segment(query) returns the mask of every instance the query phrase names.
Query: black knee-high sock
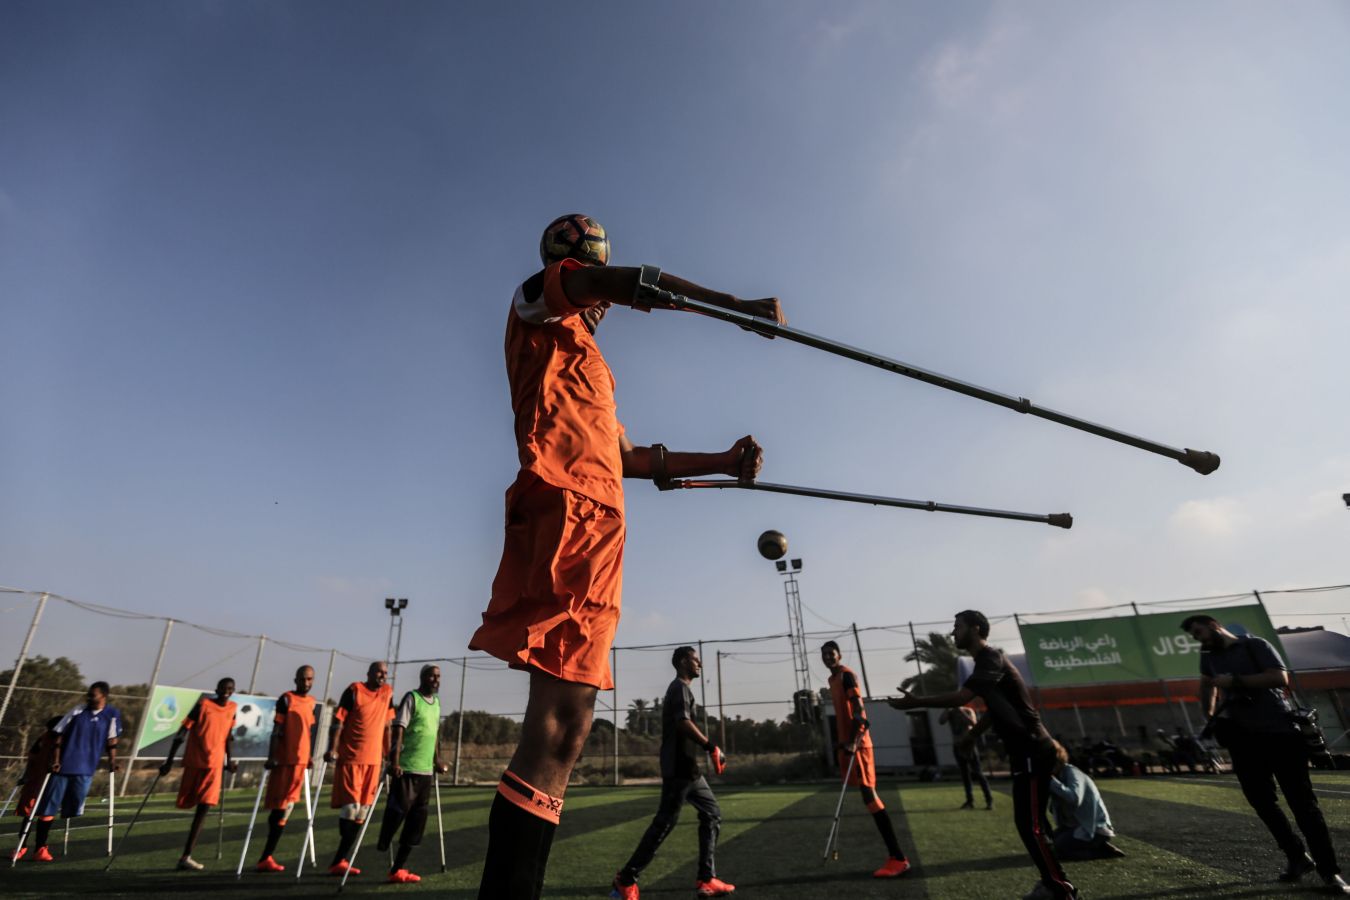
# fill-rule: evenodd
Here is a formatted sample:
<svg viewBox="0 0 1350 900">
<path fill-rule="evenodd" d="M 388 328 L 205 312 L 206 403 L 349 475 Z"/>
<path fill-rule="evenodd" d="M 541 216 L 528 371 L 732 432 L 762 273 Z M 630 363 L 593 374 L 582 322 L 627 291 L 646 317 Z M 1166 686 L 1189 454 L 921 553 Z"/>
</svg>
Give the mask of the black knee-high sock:
<svg viewBox="0 0 1350 900">
<path fill-rule="evenodd" d="M 405 868 L 408 859 L 413 849 L 411 845 L 400 843 L 396 852 L 393 863 L 391 866 L 391 873 Z"/>
<path fill-rule="evenodd" d="M 275 851 L 281 837 L 284 827 L 282 823 L 286 814 L 284 810 L 273 810 L 268 818 L 268 836 L 260 860 L 271 857 Z"/>
<path fill-rule="evenodd" d="M 498 793 L 494 799 L 489 818 L 489 843 L 478 896 L 479 900 L 537 900 L 541 895 L 544 876 L 556 825 L 517 806 Z"/>
<path fill-rule="evenodd" d="M 339 818 L 339 844 L 330 867 L 338 864 L 341 860 L 350 860 L 350 851 L 359 834 L 361 825 L 355 821 L 345 818 Z"/>
<path fill-rule="evenodd" d="M 899 845 L 892 823 L 886 810 L 881 808 L 873 813 L 874 820 L 892 858 L 899 859 L 906 859 L 905 855 Z"/>
<path fill-rule="evenodd" d="M 35 847 L 39 848 L 47 846 L 50 831 L 54 823 L 54 819 L 49 820 L 41 819 L 36 822 Z"/>
</svg>

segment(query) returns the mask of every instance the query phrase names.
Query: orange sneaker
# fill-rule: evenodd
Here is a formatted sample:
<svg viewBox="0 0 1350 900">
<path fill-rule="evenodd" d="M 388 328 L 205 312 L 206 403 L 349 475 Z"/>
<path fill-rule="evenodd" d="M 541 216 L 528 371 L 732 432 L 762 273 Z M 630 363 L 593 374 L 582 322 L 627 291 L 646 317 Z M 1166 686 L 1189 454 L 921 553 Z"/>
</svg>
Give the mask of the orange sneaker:
<svg viewBox="0 0 1350 900">
<path fill-rule="evenodd" d="M 389 874 L 387 881 L 389 883 L 403 884 L 420 882 L 420 876 L 410 872 L 406 869 L 399 869 Z"/>
<path fill-rule="evenodd" d="M 620 882 L 620 873 L 616 873 L 612 883 L 611 898 L 616 898 L 616 900 L 639 900 L 639 888 L 635 881 L 632 885 L 625 885 Z"/>
<path fill-rule="evenodd" d="M 54 861 L 54 857 L 47 846 L 43 846 L 36 849 L 35 860 L 41 862 L 50 862 Z"/>
<path fill-rule="evenodd" d="M 361 874 L 361 870 L 350 865 L 349 860 L 342 859 L 328 868 L 328 874 L 340 877 L 347 873 L 349 869 L 352 876 L 357 876 Z"/>
<path fill-rule="evenodd" d="M 277 863 L 271 856 L 267 856 L 258 862 L 255 867 L 256 872 L 266 872 L 275 873 L 285 871 L 284 865 Z"/>
<path fill-rule="evenodd" d="M 706 881 L 696 881 L 696 896 L 700 898 L 720 897 L 732 894 L 735 890 L 735 886 L 714 877 Z"/>
<path fill-rule="evenodd" d="M 873 872 L 873 877 L 878 878 L 887 878 L 898 877 L 904 874 L 910 870 L 911 865 L 907 859 L 897 859 L 892 857 L 881 867 Z"/>
<path fill-rule="evenodd" d="M 16 853 L 12 857 L 12 861 L 17 861 L 23 858 L 28 853 L 28 848 L 25 846 L 19 848 Z"/>
</svg>

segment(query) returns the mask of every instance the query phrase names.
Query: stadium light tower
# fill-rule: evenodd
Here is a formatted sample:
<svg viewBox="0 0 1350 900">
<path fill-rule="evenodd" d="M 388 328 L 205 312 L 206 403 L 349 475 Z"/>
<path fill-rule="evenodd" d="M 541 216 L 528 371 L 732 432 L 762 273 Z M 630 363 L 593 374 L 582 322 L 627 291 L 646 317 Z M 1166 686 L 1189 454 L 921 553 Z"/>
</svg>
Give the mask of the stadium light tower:
<svg viewBox="0 0 1350 900">
<path fill-rule="evenodd" d="M 810 681 L 810 671 L 803 624 L 800 594 L 796 576 L 802 569 L 802 558 L 783 559 L 787 552 L 787 537 L 780 532 L 771 530 L 761 534 L 758 540 L 758 550 L 763 557 L 774 562 L 776 571 L 784 577 L 785 602 L 787 610 L 789 629 L 789 640 L 793 658 L 795 687 L 792 705 L 803 723 L 813 720 L 814 705 Z"/>
<path fill-rule="evenodd" d="M 398 658 L 401 646 L 401 635 L 403 627 L 402 613 L 408 606 L 408 598 L 385 598 L 384 603 L 391 617 L 385 657 L 389 665 L 389 682 L 392 688 L 396 680 Z"/>
</svg>

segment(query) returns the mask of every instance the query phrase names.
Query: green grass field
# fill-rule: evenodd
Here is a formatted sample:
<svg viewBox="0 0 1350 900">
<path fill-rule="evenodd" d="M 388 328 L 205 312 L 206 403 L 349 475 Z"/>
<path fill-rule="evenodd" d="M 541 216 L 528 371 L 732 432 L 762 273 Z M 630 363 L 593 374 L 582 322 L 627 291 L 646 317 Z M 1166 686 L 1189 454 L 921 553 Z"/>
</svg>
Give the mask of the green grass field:
<svg viewBox="0 0 1350 900">
<path fill-rule="evenodd" d="M 839 861 L 822 864 L 821 855 L 838 789 L 824 784 L 718 790 L 724 817 L 718 875 L 738 885 L 737 896 L 760 898 L 1018 898 L 1037 878 L 1012 827 L 1008 780 L 996 781 L 995 810 L 959 811 L 960 784 L 884 783 L 881 789 L 903 843 L 918 869 L 896 882 L 873 881 L 868 874 L 884 857 L 879 836 L 855 795 L 846 799 Z M 1069 877 L 1093 900 L 1208 897 L 1283 897 L 1310 891 L 1321 882 L 1311 875 L 1301 891 L 1273 882 L 1283 860 L 1229 776 L 1099 780 L 1118 830 L 1126 859 L 1069 864 Z M 51 836 L 58 862 L 0 869 L 0 896 L 46 897 L 76 894 L 240 897 L 333 895 L 337 882 L 322 873 L 337 839 L 334 815 L 326 808 L 318 826 L 319 866 L 297 881 L 292 874 L 303 834 L 299 818 L 289 827 L 277 857 L 288 866 L 287 874 L 234 876 L 253 795 L 238 791 L 228 797 L 223 859 L 216 861 L 216 820 L 212 817 L 195 856 L 210 867 L 203 874 L 172 871 L 190 815 L 173 810 L 170 797 L 153 800 L 112 870 L 104 875 L 106 828 L 98 823 L 104 807 L 91 805 L 89 814 L 71 834 L 69 859 L 60 859 L 60 821 Z M 614 870 L 623 863 L 656 809 L 656 787 L 572 788 L 551 859 L 546 896 L 558 898 L 603 898 Z M 413 853 L 411 868 L 425 877 L 419 886 L 383 885 L 383 868 L 371 833 L 357 863 L 368 873 L 350 880 L 346 895 L 430 893 L 455 898 L 474 897 L 485 844 L 489 788 L 447 789 L 443 793 L 448 868 L 440 875 L 433 809 L 427 841 Z M 695 876 L 696 818 L 689 809 L 641 881 L 643 897 L 689 897 Z M 1350 862 L 1350 776 L 1331 774 L 1313 778 L 1336 843 Z M 10 817 L 3 837 L 6 867 L 17 819 Z M 130 817 L 137 801 L 127 798 L 118 815 Z"/>
</svg>

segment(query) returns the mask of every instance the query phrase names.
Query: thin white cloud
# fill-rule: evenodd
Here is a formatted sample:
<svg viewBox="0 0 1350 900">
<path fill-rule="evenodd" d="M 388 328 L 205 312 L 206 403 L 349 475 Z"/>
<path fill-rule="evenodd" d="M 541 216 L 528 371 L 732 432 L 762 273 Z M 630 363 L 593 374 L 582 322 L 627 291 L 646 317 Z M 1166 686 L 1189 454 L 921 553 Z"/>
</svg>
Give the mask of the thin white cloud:
<svg viewBox="0 0 1350 900">
<path fill-rule="evenodd" d="M 1238 535 L 1252 520 L 1244 502 L 1229 496 L 1209 499 L 1185 501 L 1169 518 L 1168 528 L 1175 537 L 1196 537 L 1204 539 L 1227 539 Z"/>
</svg>

